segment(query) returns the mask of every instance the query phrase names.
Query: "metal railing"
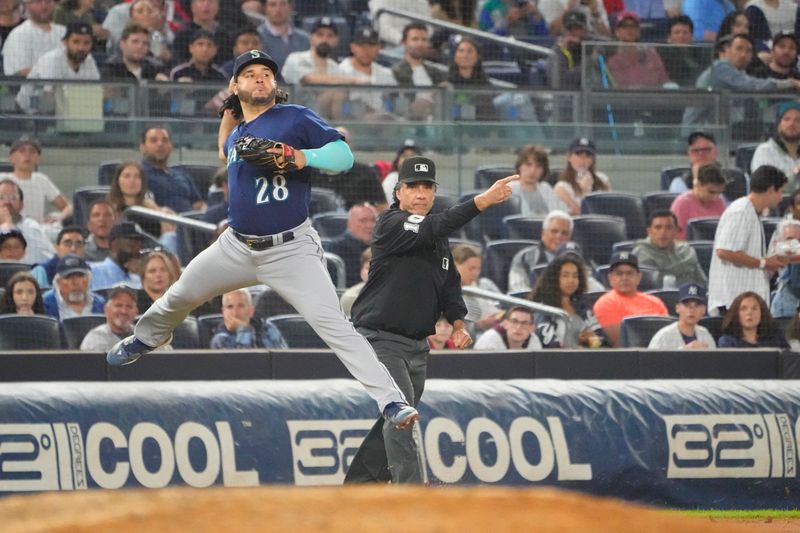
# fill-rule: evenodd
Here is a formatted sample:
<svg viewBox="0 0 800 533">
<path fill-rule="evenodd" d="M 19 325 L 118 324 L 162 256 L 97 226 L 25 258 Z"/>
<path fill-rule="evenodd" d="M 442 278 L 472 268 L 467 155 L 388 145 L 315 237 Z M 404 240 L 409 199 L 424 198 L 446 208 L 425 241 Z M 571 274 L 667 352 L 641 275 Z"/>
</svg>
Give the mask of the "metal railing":
<svg viewBox="0 0 800 533">
<path fill-rule="evenodd" d="M 565 320 L 569 320 L 569 315 L 562 309 L 520 298 L 486 290 L 467 286 L 469 287 L 462 287 L 462 293 L 488 300 L 497 301 L 513 306 L 522 306 L 537 312 L 555 316 L 560 319 Z"/>
</svg>

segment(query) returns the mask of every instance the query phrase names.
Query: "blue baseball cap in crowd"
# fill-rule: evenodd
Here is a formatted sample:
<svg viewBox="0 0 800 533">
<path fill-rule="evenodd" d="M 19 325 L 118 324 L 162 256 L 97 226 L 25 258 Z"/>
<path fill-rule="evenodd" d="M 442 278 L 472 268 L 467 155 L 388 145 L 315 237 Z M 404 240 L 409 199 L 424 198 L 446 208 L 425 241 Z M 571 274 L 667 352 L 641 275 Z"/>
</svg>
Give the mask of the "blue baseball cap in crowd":
<svg viewBox="0 0 800 533">
<path fill-rule="evenodd" d="M 686 301 L 695 300 L 705 305 L 707 304 L 706 295 L 706 289 L 701 285 L 692 283 L 688 283 L 679 287 L 679 293 L 678 302 L 682 303 Z"/>
<path fill-rule="evenodd" d="M 556 250 L 556 257 L 565 257 L 572 256 L 583 261 L 583 257 L 581 248 L 578 243 L 572 241 L 568 241 L 561 244 Z"/>
<path fill-rule="evenodd" d="M 577 153 L 584 152 L 589 153 L 592 155 L 596 155 L 596 146 L 594 142 L 586 137 L 582 137 L 573 140 L 570 144 L 568 149 L 568 153 Z"/>
<path fill-rule="evenodd" d="M 67 254 L 58 261 L 56 268 L 56 274 L 61 277 L 65 277 L 75 273 L 79 273 L 87 275 L 92 271 L 85 259 L 79 256 L 72 254 Z"/>
<path fill-rule="evenodd" d="M 234 77 L 238 76 L 239 72 L 248 65 L 257 63 L 266 66 L 272 71 L 274 75 L 277 75 L 279 70 L 277 63 L 266 53 L 260 50 L 255 49 L 241 54 L 236 58 L 233 71 Z"/>
<path fill-rule="evenodd" d="M 622 264 L 627 264 L 639 270 L 638 259 L 636 255 L 629 251 L 620 251 L 613 254 L 610 259 L 609 266 L 612 271 L 617 265 Z"/>
</svg>

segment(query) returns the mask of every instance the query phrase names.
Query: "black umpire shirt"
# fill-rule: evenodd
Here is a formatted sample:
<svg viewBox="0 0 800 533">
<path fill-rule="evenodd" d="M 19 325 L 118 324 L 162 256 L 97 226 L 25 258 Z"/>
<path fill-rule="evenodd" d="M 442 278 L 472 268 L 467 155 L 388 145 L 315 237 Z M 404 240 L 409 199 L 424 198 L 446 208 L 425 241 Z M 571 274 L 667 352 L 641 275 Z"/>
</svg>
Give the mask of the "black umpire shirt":
<svg viewBox="0 0 800 533">
<path fill-rule="evenodd" d="M 450 251 L 447 236 L 464 225 L 481 212 L 471 200 L 439 213 L 421 216 L 392 207 L 379 217 L 374 230 L 372 244 L 372 258 L 367 281 L 352 307 L 352 320 L 355 326 L 390 332 L 421 341 L 435 332 L 435 323 L 442 314 L 452 323 L 465 317 L 468 313 L 461 294 L 461 281 Z"/>
</svg>

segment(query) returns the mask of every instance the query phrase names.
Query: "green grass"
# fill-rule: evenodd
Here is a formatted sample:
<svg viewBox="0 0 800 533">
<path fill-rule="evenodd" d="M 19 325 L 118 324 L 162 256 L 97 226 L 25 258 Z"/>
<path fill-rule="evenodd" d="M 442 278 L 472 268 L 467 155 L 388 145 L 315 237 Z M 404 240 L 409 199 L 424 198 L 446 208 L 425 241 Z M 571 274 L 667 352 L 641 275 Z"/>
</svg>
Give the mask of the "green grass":
<svg viewBox="0 0 800 533">
<path fill-rule="evenodd" d="M 750 519 L 754 520 L 775 519 L 800 519 L 800 510 L 776 510 L 766 509 L 764 510 L 699 510 L 687 511 L 679 510 L 673 511 L 677 513 L 697 517 L 706 517 L 718 519 Z"/>
</svg>

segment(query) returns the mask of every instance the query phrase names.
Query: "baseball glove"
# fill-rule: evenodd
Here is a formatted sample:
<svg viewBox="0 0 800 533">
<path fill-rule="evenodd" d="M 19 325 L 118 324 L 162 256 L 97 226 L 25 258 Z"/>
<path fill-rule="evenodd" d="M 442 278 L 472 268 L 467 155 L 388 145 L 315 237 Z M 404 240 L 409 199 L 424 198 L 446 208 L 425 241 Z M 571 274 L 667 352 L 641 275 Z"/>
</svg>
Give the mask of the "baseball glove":
<svg viewBox="0 0 800 533">
<path fill-rule="evenodd" d="M 236 151 L 240 158 L 252 164 L 265 167 L 275 171 L 290 171 L 298 169 L 295 159 L 295 149 L 288 145 L 277 141 L 246 135 L 236 140 L 234 144 Z M 278 149 L 281 153 L 274 153 L 267 151 L 271 149 Z"/>
</svg>

